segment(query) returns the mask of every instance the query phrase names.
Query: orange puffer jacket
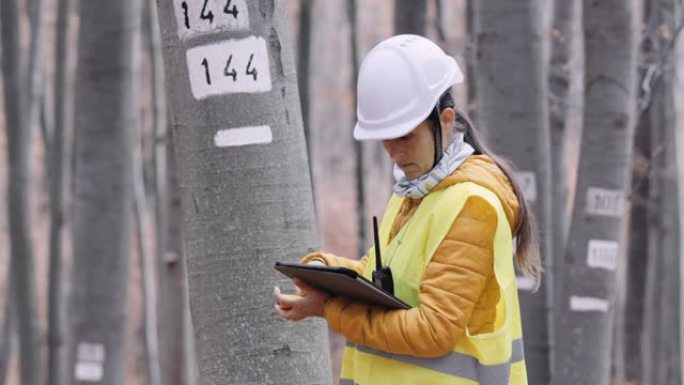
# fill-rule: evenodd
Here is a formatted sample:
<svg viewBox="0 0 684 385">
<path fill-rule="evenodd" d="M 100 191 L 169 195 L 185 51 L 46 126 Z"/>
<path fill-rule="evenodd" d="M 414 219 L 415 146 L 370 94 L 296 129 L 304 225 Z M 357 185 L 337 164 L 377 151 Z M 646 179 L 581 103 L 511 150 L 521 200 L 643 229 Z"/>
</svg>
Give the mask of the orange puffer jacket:
<svg viewBox="0 0 684 385">
<path fill-rule="evenodd" d="M 497 217 L 494 208 L 482 198 L 470 197 L 428 264 L 420 286 L 418 307 L 407 310 L 390 310 L 371 306 L 342 297 L 331 297 L 325 305 L 325 317 L 331 329 L 345 336 L 349 341 L 392 353 L 424 357 L 436 357 L 450 352 L 463 334 L 466 327 L 471 335 L 492 332 L 496 313 L 496 304 L 499 298 L 499 287 L 494 277 L 493 264 L 493 241 L 497 223 Z M 517 221 L 518 201 L 507 178 L 490 157 L 480 155 L 470 157 L 453 173 L 439 183 L 434 189 L 438 190 L 454 184 L 470 181 L 478 184 L 496 193 L 502 204 L 512 231 Z M 303 264 L 316 259 L 328 265 L 343 266 L 362 273 L 368 256 L 358 261 L 319 252 L 310 254 L 302 259 Z M 415 212 L 421 200 L 407 199 L 393 225 L 390 236 L 391 240 Z"/>
</svg>

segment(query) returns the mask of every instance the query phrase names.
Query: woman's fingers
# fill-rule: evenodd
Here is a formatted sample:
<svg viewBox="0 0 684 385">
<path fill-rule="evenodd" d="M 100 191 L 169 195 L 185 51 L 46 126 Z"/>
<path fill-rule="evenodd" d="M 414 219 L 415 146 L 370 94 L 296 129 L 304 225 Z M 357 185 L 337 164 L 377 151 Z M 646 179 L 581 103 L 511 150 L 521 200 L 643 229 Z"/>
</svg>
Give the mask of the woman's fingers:
<svg viewBox="0 0 684 385">
<path fill-rule="evenodd" d="M 300 295 L 287 294 L 283 294 L 279 288 L 275 286 L 274 291 L 274 296 L 278 305 L 282 307 L 291 307 L 302 298 Z"/>
<path fill-rule="evenodd" d="M 327 293 L 318 290 L 310 286 L 301 280 L 295 279 L 294 281 L 298 294 L 283 294 L 279 288 L 275 287 L 273 292 L 276 303 L 276 309 L 281 318 L 288 320 L 297 321 L 312 316 L 323 316 L 325 304 L 329 296 Z"/>
</svg>

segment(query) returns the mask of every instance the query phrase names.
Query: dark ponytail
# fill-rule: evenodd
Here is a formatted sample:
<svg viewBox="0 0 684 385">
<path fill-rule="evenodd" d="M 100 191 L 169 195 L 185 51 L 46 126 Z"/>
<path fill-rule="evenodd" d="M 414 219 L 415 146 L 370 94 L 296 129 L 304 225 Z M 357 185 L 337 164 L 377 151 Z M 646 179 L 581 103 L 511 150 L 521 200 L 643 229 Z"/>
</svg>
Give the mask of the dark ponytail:
<svg viewBox="0 0 684 385">
<path fill-rule="evenodd" d="M 516 247 L 515 258 L 517 269 L 534 282 L 535 289 L 539 287 L 542 272 L 537 225 L 533 214 L 528 206 L 516 177 L 513 167 L 510 162 L 495 153 L 489 148 L 480 131 L 476 129 L 470 120 L 463 112 L 457 111 L 454 107 L 454 102 L 449 90 L 442 95 L 439 104 L 442 109 L 449 107 L 454 108 L 456 131 L 464 133 L 464 140 L 475 149 L 475 154 L 485 155 L 491 158 L 508 178 L 519 203 L 518 218 L 513 236 L 516 237 Z"/>
</svg>

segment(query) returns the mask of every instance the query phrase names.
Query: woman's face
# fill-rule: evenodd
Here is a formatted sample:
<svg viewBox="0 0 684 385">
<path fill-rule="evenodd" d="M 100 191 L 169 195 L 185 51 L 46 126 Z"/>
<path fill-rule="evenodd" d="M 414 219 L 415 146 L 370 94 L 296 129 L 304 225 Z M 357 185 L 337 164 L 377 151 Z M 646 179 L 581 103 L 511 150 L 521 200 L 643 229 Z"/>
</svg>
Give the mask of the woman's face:
<svg viewBox="0 0 684 385">
<path fill-rule="evenodd" d="M 406 175 L 408 179 L 415 179 L 431 170 L 434 162 L 434 140 L 431 123 L 427 121 L 424 121 L 408 134 L 399 138 L 382 141 L 383 146 L 391 158 Z M 444 150 L 450 144 L 453 138 L 453 111 L 450 107 L 441 112 L 443 146 Z"/>
<path fill-rule="evenodd" d="M 391 158 L 396 164 L 406 175 L 408 179 L 414 179 L 422 175 L 427 172 L 432 168 L 434 160 L 434 140 L 430 123 L 425 121 L 420 124 L 412 131 L 403 137 L 382 141 L 383 146 Z"/>
</svg>

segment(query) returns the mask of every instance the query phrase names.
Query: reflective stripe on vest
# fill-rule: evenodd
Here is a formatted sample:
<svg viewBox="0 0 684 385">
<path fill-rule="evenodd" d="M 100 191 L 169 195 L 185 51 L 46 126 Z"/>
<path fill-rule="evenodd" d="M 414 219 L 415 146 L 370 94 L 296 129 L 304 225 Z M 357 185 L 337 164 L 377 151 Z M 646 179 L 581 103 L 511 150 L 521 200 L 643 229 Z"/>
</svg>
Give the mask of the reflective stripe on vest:
<svg viewBox="0 0 684 385">
<path fill-rule="evenodd" d="M 432 370 L 445 374 L 466 378 L 473 381 L 489 385 L 505 385 L 509 384 L 510 372 L 510 365 L 524 360 L 524 348 L 522 339 L 517 339 L 512 342 L 512 349 L 510 361 L 505 363 L 490 365 L 481 364 L 476 358 L 468 355 L 456 352 L 452 352 L 441 357 L 433 358 L 425 358 L 403 355 L 389 353 L 367 347 L 363 345 L 347 344 L 348 347 L 354 348 L 361 352 L 372 354 Z M 350 380 L 340 380 L 340 385 L 347 384 L 355 384 Z"/>
</svg>

